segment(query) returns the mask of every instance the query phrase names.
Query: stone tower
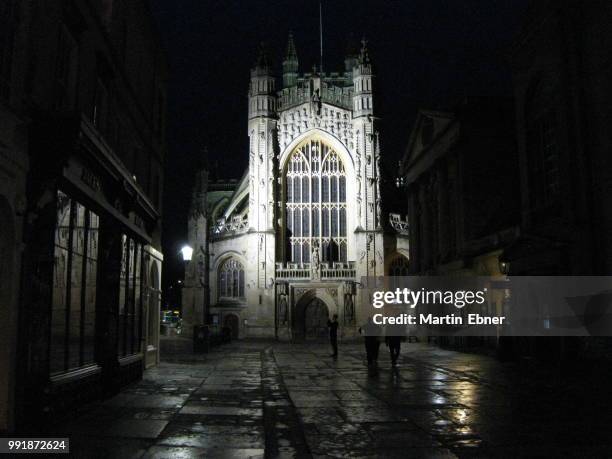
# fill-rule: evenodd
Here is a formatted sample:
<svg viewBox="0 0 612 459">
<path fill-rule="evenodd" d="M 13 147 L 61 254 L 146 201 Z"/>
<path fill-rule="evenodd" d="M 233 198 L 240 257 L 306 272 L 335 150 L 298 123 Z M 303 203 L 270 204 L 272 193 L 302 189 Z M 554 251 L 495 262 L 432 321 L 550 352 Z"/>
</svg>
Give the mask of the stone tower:
<svg viewBox="0 0 612 459">
<path fill-rule="evenodd" d="M 277 122 L 275 80 L 266 50 L 262 43 L 255 66 L 251 69 L 249 95 L 248 133 L 249 137 L 249 209 L 248 213 L 249 229 L 248 238 L 247 301 L 251 304 L 256 304 L 262 310 L 258 317 L 266 317 L 266 305 L 273 307 L 273 295 L 267 291 L 273 287 L 275 254 L 275 222 L 276 184 L 275 179 L 277 175 L 275 153 Z M 273 317 L 273 308 L 268 315 Z"/>
<path fill-rule="evenodd" d="M 356 197 L 357 205 L 357 246 L 366 248 L 358 257 L 358 263 L 357 267 L 358 275 L 365 276 L 383 275 L 383 243 L 381 219 L 380 174 L 380 152 L 378 134 L 375 124 L 373 91 L 374 87 L 374 75 L 367 47 L 367 42 L 363 38 L 360 53 L 354 64 L 352 71 L 353 91 L 353 123 L 355 154 L 355 162 L 357 189 Z"/>
</svg>

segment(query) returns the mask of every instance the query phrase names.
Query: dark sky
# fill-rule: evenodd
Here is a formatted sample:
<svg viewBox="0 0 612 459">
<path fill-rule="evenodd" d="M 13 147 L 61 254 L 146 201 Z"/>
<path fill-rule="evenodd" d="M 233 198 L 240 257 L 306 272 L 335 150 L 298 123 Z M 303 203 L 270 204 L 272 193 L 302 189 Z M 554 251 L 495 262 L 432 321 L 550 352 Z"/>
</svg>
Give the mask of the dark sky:
<svg viewBox="0 0 612 459">
<path fill-rule="evenodd" d="M 194 173 L 205 146 L 209 152 L 209 161 L 218 163 L 219 176 L 239 179 L 247 164 L 247 94 L 250 68 L 254 61 L 259 42 L 266 41 L 275 63 L 279 68 L 285 50 L 288 31 L 293 30 L 300 64 L 300 71 L 310 71 L 319 58 L 319 9 L 317 0 L 149 0 L 169 57 L 170 73 L 168 92 L 168 149 L 165 174 L 164 223 L 165 287 L 182 273 L 178 252 L 186 236 L 186 219 Z M 383 118 L 382 129 L 383 167 L 392 171 L 404 150 L 416 109 L 452 106 L 463 95 L 510 95 L 510 74 L 506 61 L 508 47 L 524 13 L 527 0 L 323 0 L 324 71 L 341 71 L 348 38 L 352 34 L 358 39 L 366 37 L 377 75 L 378 113 Z"/>
</svg>

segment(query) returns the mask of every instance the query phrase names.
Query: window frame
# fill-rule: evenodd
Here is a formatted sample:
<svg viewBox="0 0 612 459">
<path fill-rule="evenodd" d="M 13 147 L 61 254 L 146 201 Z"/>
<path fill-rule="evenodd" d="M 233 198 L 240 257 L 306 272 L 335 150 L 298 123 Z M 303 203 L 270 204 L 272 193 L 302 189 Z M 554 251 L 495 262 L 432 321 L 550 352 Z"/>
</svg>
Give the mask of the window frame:
<svg viewBox="0 0 612 459">
<path fill-rule="evenodd" d="M 305 250 L 310 251 L 314 241 L 317 240 L 320 252 L 320 260 L 324 262 L 347 262 L 348 251 L 347 222 L 347 210 L 346 187 L 347 179 L 346 170 L 339 154 L 324 140 L 315 138 L 304 142 L 290 154 L 285 167 L 283 205 L 284 238 L 286 242 L 285 260 L 294 263 L 304 263 L 311 258 L 310 253 L 306 254 Z M 302 213 L 309 220 L 307 225 L 302 224 L 297 232 L 292 219 L 296 213 Z M 307 195 L 308 199 L 296 200 L 294 191 L 295 182 L 301 182 L 300 195 Z M 342 247 L 342 250 L 327 251 L 323 250 L 324 246 Z M 307 192 L 302 191 L 305 183 Z M 316 185 L 317 189 L 312 188 Z"/>
<path fill-rule="evenodd" d="M 49 337 L 48 356 L 50 376 L 60 375 L 96 364 L 96 318 L 98 274 L 98 253 L 100 216 L 90 208 L 59 188 L 56 195 L 56 219 L 54 235 L 54 259 L 51 315 L 49 325 Z M 63 332 L 56 335 L 61 339 L 55 340 L 54 321 L 57 313 L 61 314 Z M 66 255 L 65 264 L 62 268 L 63 277 L 59 278 L 58 267 L 60 250 Z M 60 226 L 60 207 L 64 201 L 65 205 L 63 221 L 67 220 L 68 226 Z M 62 230 L 67 233 L 65 246 L 59 245 L 59 234 Z M 83 209 L 83 223 L 82 228 L 77 225 L 79 209 Z M 92 332 L 85 337 L 86 321 L 91 318 L 92 325 L 88 329 Z M 77 352 L 71 340 L 78 328 Z M 81 260 L 80 268 L 74 272 L 74 261 L 79 256 Z M 91 345 L 86 356 L 85 341 L 88 336 L 91 340 Z M 56 367 L 55 353 L 64 356 Z M 57 289 L 63 289 L 64 293 L 59 302 Z M 90 283 L 94 286 L 93 294 L 88 296 Z M 90 260 L 95 268 L 92 279 L 90 268 Z M 82 241 L 79 241 L 80 236 L 74 234 L 82 229 Z M 78 317 L 78 324 L 73 323 L 74 316 Z M 80 254 L 75 248 L 75 244 L 79 245 Z M 95 243 L 91 243 L 95 233 Z M 96 222 L 95 228 L 91 225 Z M 88 304 L 90 299 L 93 304 Z"/>
</svg>

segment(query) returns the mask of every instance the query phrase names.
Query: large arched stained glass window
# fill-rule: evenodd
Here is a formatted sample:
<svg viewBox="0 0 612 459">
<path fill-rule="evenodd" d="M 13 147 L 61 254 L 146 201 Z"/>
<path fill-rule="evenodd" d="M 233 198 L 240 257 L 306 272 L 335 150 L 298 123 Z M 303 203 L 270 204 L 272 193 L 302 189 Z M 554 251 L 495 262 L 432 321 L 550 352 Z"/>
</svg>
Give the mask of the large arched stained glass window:
<svg viewBox="0 0 612 459">
<path fill-rule="evenodd" d="M 310 262 L 314 239 L 318 242 L 320 260 L 326 262 L 347 261 L 346 188 L 346 178 L 344 165 L 336 152 L 321 140 L 311 140 L 296 149 L 289 159 L 285 179 L 285 227 L 287 242 L 287 261 L 299 263 Z"/>
<path fill-rule="evenodd" d="M 244 269 L 241 263 L 234 259 L 229 259 L 223 263 L 219 269 L 219 287 L 219 298 L 231 298 L 236 299 L 245 297 L 244 287 L 245 281 L 245 274 Z"/>
</svg>

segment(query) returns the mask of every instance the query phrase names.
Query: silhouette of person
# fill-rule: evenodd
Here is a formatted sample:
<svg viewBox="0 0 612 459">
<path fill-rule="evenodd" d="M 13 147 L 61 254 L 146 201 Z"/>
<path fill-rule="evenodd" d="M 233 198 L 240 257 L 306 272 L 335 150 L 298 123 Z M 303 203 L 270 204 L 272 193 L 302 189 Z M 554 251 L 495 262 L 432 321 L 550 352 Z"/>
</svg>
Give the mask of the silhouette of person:
<svg viewBox="0 0 612 459">
<path fill-rule="evenodd" d="M 374 323 L 372 317 L 368 317 L 368 322 L 364 326 L 359 328 L 360 333 L 365 336 L 365 343 L 366 353 L 368 365 L 376 365 L 378 357 L 380 343 L 378 335 L 378 328 Z"/>
<path fill-rule="evenodd" d="M 338 353 L 337 336 L 338 326 L 339 328 L 338 319 L 338 315 L 334 313 L 332 320 L 328 320 L 328 324 L 330 340 L 333 352 L 332 357 L 337 357 Z"/>
<path fill-rule="evenodd" d="M 393 326 L 388 326 L 385 331 L 385 343 L 389 349 L 392 365 L 394 368 L 397 364 L 397 360 L 399 356 L 401 348 L 401 343 L 403 335 L 403 329 L 399 326 L 395 325 Z"/>
</svg>

